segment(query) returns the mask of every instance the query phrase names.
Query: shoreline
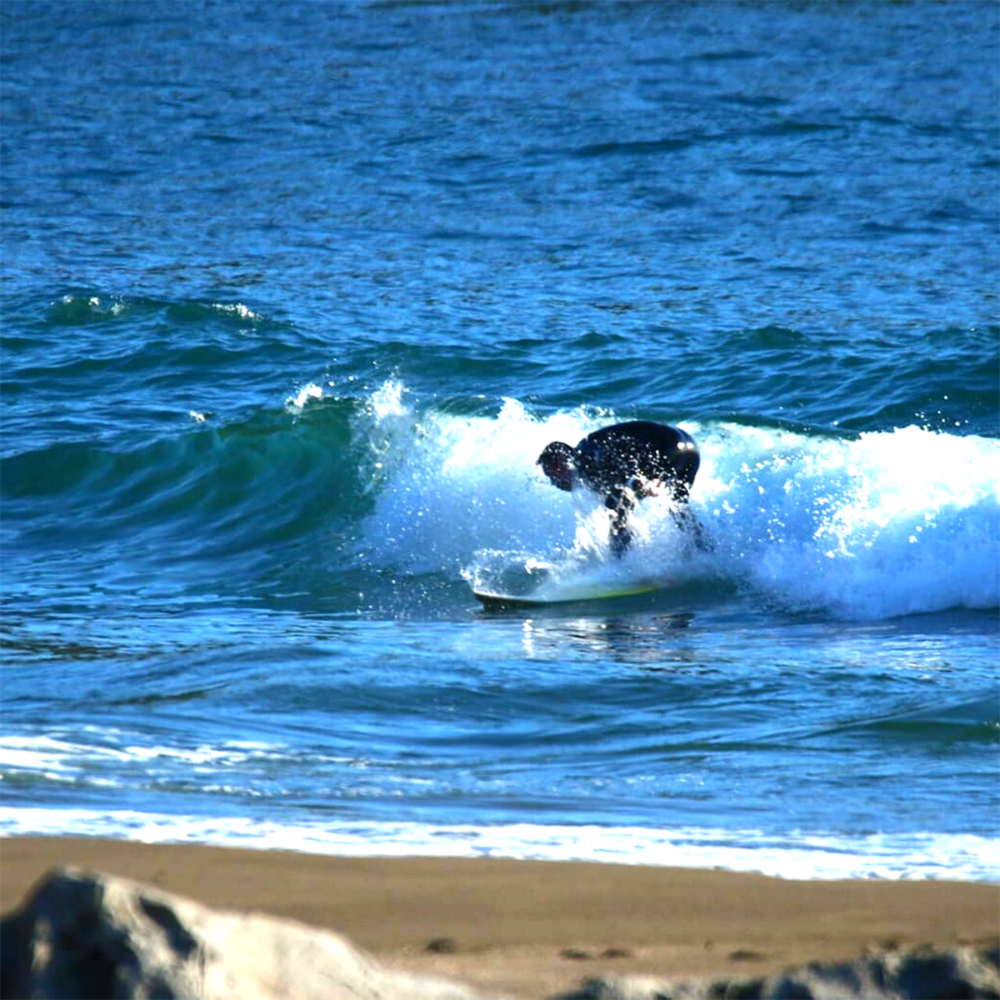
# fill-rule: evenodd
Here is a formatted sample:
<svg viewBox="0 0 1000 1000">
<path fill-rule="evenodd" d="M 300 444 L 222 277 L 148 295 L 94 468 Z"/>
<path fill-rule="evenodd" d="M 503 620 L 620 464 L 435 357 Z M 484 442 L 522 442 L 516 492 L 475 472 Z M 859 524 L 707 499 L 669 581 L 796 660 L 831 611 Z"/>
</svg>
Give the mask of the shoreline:
<svg viewBox="0 0 1000 1000">
<path fill-rule="evenodd" d="M 589 862 L 423 857 L 343 857 L 272 850 L 61 837 L 0 837 L 0 910 L 5 914 L 18 907 L 33 884 L 52 867 L 69 865 L 126 876 L 218 908 L 262 912 L 341 933 L 387 966 L 400 971 L 452 977 L 479 988 L 535 998 L 570 989 L 587 977 L 615 974 L 675 976 L 758 976 L 811 962 L 850 960 L 872 947 L 995 943 L 1000 937 L 1000 886 L 993 883 L 937 881 L 803 881 L 715 869 L 663 868 Z"/>
</svg>

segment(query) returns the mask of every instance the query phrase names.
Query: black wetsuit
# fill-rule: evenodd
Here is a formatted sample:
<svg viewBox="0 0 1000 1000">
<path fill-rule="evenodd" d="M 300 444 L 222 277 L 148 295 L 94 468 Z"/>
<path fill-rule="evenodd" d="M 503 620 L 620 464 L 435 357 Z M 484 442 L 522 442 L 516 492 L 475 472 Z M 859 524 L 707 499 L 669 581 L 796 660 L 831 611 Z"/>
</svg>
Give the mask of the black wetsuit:
<svg viewBox="0 0 1000 1000">
<path fill-rule="evenodd" d="M 666 425 L 645 421 L 632 421 L 600 429 L 586 436 L 574 449 L 574 461 L 579 481 L 602 497 L 606 506 L 614 512 L 611 528 L 611 546 L 616 555 L 622 556 L 632 541 L 627 519 L 638 497 L 642 497 L 641 485 L 643 480 L 662 480 L 671 497 L 681 508 L 675 516 L 684 528 L 693 520 L 685 506 L 700 463 L 700 456 L 693 438 L 683 430 Z"/>
</svg>

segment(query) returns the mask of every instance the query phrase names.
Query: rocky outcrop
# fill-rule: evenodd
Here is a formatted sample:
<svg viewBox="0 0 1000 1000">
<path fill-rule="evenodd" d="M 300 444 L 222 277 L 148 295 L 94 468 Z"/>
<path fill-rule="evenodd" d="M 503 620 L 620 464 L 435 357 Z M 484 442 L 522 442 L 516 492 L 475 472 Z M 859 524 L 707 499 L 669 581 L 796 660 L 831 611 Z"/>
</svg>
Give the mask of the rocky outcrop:
<svg viewBox="0 0 1000 1000">
<path fill-rule="evenodd" d="M 587 981 L 581 990 L 566 994 L 554 1000 L 854 1000 L 963 1000 L 969 998 L 1000 999 L 1000 949 L 958 947 L 947 951 L 929 948 L 891 949 L 870 953 L 852 962 L 839 964 L 813 964 L 768 977 L 671 982 L 643 977 L 612 977 Z"/>
<path fill-rule="evenodd" d="M 212 910 L 197 903 L 124 878 L 61 868 L 42 880 L 20 909 L 4 919 L 0 933 L 0 996 L 7 998 L 66 998 L 114 1000 L 121 998 L 198 998 L 202 1000 L 278 1000 L 284 998 L 327 1000 L 485 1000 L 477 991 L 445 980 L 394 973 L 338 935 L 263 915 Z"/>
</svg>

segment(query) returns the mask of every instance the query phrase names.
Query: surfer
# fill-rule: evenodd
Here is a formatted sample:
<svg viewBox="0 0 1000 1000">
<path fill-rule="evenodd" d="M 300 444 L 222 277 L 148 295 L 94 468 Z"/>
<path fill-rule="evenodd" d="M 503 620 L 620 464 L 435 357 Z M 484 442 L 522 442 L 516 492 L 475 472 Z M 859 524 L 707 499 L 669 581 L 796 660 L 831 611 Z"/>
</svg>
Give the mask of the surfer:
<svg viewBox="0 0 1000 1000">
<path fill-rule="evenodd" d="M 574 447 L 562 442 L 551 442 L 536 460 L 549 480 L 561 490 L 571 491 L 582 485 L 599 495 L 611 513 L 610 546 L 616 556 L 623 557 L 631 542 L 629 516 L 637 501 L 666 491 L 676 506 L 674 517 L 680 527 L 693 529 L 698 547 L 705 547 L 699 525 L 687 506 L 690 490 L 700 463 L 698 448 L 691 436 L 679 428 L 647 421 L 632 421 L 599 429 L 586 436 Z"/>
</svg>

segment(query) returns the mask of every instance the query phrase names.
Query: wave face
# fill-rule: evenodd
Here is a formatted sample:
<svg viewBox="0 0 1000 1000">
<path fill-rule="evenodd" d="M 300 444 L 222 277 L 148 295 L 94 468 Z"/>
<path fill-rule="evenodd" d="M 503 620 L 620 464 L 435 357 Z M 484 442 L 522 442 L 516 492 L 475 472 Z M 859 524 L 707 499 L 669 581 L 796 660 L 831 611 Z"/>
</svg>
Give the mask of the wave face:
<svg viewBox="0 0 1000 1000">
<path fill-rule="evenodd" d="M 195 411 L 188 429 L 168 437 L 124 446 L 97 441 L 60 442 L 2 460 L 5 509 L 12 554 L 28 543 L 59 552 L 68 539 L 91 556 L 123 573 L 156 575 L 164 562 L 202 582 L 228 562 L 242 565 L 241 588 L 261 584 L 276 571 L 268 551 L 308 551 L 331 578 L 344 570 L 357 575 L 370 600 L 388 599 L 396 585 L 383 582 L 393 572 L 445 583 L 459 575 L 474 576 L 490 563 L 577 558 L 608 562 L 606 516 L 596 496 L 554 491 L 534 462 L 550 440 L 574 442 L 617 417 L 614 411 L 580 408 L 539 415 L 515 399 L 420 403 L 403 382 L 389 380 L 370 393 L 342 398 L 333 386 L 305 385 L 288 396 L 281 408 L 264 409 L 222 426 Z M 789 611 L 816 611 L 847 619 L 865 620 L 952 609 L 992 609 L 1000 605 L 1000 573 L 994 556 L 1000 541 L 1000 444 L 994 439 L 915 426 L 838 436 L 731 422 L 687 422 L 704 455 L 691 503 L 713 551 L 696 554 L 675 524 L 668 500 L 655 497 L 640 504 L 633 519 L 635 543 L 623 562 L 609 564 L 608 575 L 624 585 L 650 574 L 740 588 Z M 356 595 L 344 591 L 330 609 L 357 611 Z M 22 517 L 31 528 L 14 535 Z"/>
</svg>

